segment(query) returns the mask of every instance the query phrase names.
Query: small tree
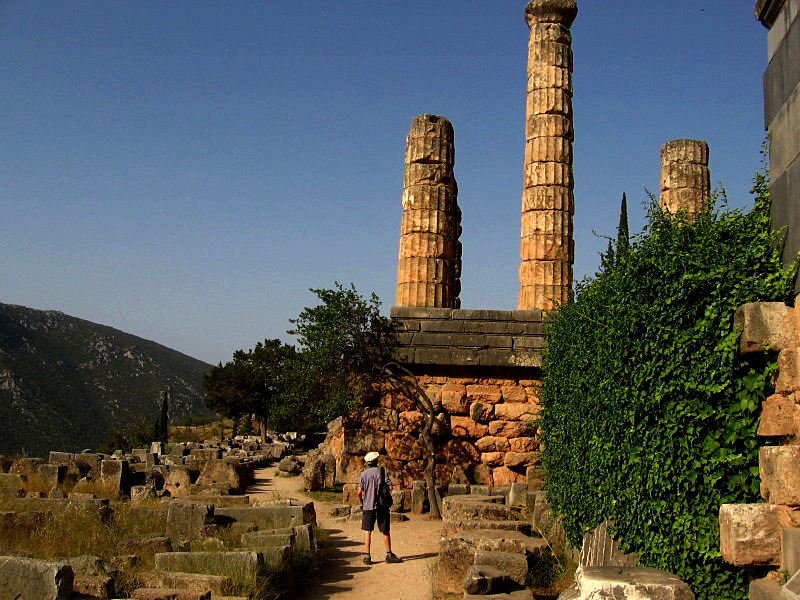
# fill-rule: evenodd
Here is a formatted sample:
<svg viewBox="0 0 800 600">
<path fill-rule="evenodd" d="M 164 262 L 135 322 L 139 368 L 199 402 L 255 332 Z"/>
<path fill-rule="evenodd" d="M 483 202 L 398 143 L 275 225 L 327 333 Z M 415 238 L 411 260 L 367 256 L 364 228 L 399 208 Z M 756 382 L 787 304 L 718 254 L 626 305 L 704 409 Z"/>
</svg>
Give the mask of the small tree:
<svg viewBox="0 0 800 600">
<path fill-rule="evenodd" d="M 294 405 L 294 414 L 315 414 L 315 425 L 318 427 L 338 416 L 345 414 L 360 403 L 365 402 L 375 389 L 388 384 L 411 400 L 426 417 L 426 424 L 420 436 L 427 461 L 425 476 L 431 513 L 436 518 L 440 518 L 440 505 L 435 482 L 435 459 L 432 431 L 435 415 L 433 403 L 419 384 L 413 373 L 393 359 L 397 342 L 391 321 L 379 314 L 380 302 L 374 293 L 367 302 L 352 286 L 346 288 L 337 283 L 334 290 L 311 290 L 322 300 L 318 306 L 304 309 L 298 318 L 291 321 L 296 327 L 288 333 L 298 336 L 302 348 L 296 364 L 298 378 L 293 379 L 312 391 L 311 395 L 295 391 L 294 399 L 304 399 L 306 410 Z"/>
<path fill-rule="evenodd" d="M 207 393 L 206 404 L 208 408 L 222 415 L 236 420 L 243 415 L 254 414 L 260 423 L 262 436 L 264 435 L 266 424 L 278 407 L 284 389 L 287 367 L 295 355 L 295 348 L 276 339 L 268 339 L 248 351 L 238 350 L 234 353 L 232 361 L 214 367 L 203 376 L 203 385 Z"/>
</svg>

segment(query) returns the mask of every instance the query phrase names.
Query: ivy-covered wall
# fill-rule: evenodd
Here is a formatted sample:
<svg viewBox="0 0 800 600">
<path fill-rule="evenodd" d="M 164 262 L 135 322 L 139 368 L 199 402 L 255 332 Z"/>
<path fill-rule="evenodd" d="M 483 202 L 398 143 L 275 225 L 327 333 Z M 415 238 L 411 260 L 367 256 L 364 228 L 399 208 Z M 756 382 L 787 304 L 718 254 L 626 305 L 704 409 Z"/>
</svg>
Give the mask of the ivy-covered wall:
<svg viewBox="0 0 800 600">
<path fill-rule="evenodd" d="M 767 395 L 775 363 L 765 354 L 754 362 L 747 362 L 736 353 L 738 335 L 733 326 L 734 311 L 743 303 L 766 300 L 791 300 L 793 279 L 781 262 L 780 243 L 776 245 L 769 218 L 768 182 L 759 175 L 755 184 L 756 204 L 748 213 L 726 210 L 724 206 L 689 223 L 679 218 L 666 218 L 653 206 L 647 227 L 602 273 L 577 285 L 575 301 L 562 307 L 547 324 L 548 345 L 543 358 L 542 416 L 539 424 L 544 444 L 542 455 L 550 501 L 561 515 L 572 541 L 577 543 L 582 535 L 609 517 L 615 524 L 615 535 L 625 551 L 637 552 L 642 564 L 670 571 L 687 581 L 699 599 L 746 598 L 747 573 L 721 560 L 719 545 L 719 508 L 722 503 L 754 501 L 758 495 L 758 446 L 756 434 L 761 399 Z"/>
</svg>

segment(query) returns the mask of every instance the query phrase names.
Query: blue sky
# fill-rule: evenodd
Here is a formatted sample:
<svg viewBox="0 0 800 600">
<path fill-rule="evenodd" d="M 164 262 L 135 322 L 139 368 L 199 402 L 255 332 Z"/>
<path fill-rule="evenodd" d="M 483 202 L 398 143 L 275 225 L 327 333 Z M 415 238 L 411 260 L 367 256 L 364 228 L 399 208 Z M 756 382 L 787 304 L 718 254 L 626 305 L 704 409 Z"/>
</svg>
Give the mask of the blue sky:
<svg viewBox="0 0 800 600">
<path fill-rule="evenodd" d="M 353 282 L 361 293 L 377 292 L 387 313 L 394 301 L 405 139 L 412 117 L 426 112 L 444 115 L 454 123 L 459 200 L 463 213 L 463 308 L 516 308 L 528 29 L 522 17 L 525 0 L 439 0 L 206 2 L 197 0 L 72 2 L 0 0 L 0 301 L 63 312 L 128 331 L 212 363 L 228 360 L 233 351 L 276 336 L 287 340 L 288 321 L 317 299 L 307 289 Z M 632 232 L 642 229 L 646 188 L 658 194 L 660 146 L 670 139 L 689 137 L 710 142 L 712 182 L 726 186 L 732 206 L 746 206 L 764 135 L 761 80 L 766 63 L 766 30 L 753 18 L 753 0 L 581 0 L 573 31 L 574 62 L 576 278 L 594 273 L 608 241 L 593 234 L 614 234 L 622 192 L 628 195 Z"/>
</svg>

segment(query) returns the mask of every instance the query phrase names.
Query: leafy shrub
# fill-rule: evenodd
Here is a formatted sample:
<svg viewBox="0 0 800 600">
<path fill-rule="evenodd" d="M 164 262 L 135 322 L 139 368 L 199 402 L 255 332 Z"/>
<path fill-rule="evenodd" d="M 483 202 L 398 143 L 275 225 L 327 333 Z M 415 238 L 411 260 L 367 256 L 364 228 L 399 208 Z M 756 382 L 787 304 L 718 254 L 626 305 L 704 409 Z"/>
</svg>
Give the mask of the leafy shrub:
<svg viewBox="0 0 800 600">
<path fill-rule="evenodd" d="M 767 354 L 749 363 L 736 354 L 738 332 L 733 331 L 734 309 L 748 301 L 790 301 L 794 276 L 781 263 L 780 246 L 771 230 L 767 177 L 757 174 L 753 191 L 756 200 L 751 211 L 727 210 L 723 202 L 719 210 L 688 224 L 681 215 L 665 218 L 653 204 L 645 230 L 598 275 L 577 285 L 575 300 L 557 310 L 548 325 L 548 347 L 544 355 L 541 428 L 549 499 L 561 515 L 572 543 L 607 518 L 615 520 L 615 534 L 624 550 L 638 553 L 642 564 L 671 571 L 688 582 L 699 599 L 746 598 L 746 572 L 724 562 L 719 551 L 718 509 L 722 503 L 757 502 L 759 487 L 756 431 L 760 400 L 767 394 L 774 365 Z"/>
</svg>

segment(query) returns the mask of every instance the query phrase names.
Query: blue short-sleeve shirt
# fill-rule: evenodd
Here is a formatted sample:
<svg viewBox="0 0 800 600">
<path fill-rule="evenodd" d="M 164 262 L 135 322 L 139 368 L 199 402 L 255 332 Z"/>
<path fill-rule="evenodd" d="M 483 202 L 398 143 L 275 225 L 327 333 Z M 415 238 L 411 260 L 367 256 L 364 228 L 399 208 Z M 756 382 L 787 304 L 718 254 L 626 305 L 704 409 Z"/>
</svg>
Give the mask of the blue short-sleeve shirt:
<svg viewBox="0 0 800 600">
<path fill-rule="evenodd" d="M 360 476 L 359 488 L 363 491 L 362 510 L 376 510 L 377 506 L 377 496 L 380 479 L 380 467 L 373 467 L 363 470 Z M 391 485 L 391 482 L 385 470 L 384 471 L 386 485 Z"/>
</svg>

